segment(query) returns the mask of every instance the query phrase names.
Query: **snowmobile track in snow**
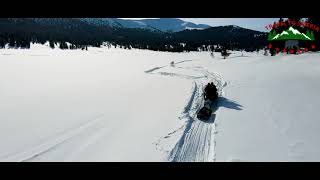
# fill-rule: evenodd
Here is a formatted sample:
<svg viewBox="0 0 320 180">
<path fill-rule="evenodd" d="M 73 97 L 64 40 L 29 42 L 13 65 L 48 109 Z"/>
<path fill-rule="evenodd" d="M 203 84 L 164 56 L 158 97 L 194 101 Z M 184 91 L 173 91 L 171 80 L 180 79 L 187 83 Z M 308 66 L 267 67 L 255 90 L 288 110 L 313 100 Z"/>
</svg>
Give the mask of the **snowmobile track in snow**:
<svg viewBox="0 0 320 180">
<path fill-rule="evenodd" d="M 211 117 L 208 121 L 202 121 L 197 119 L 196 115 L 197 113 L 203 105 L 204 101 L 203 94 L 204 86 L 209 82 L 213 82 L 217 87 L 220 98 L 224 93 L 222 90 L 227 84 L 222 78 L 219 74 L 210 72 L 202 67 L 196 66 L 198 67 L 175 67 L 193 71 L 200 72 L 203 76 L 199 77 L 179 74 L 175 73 L 170 73 L 160 72 L 156 73 L 152 71 L 153 72 L 149 74 L 171 75 L 170 76 L 174 77 L 190 79 L 194 80 L 193 90 L 191 94 L 190 98 L 183 110 L 182 116 L 178 118 L 186 122 L 183 126 L 161 138 L 160 138 L 156 144 L 157 145 L 161 144 L 162 139 L 166 139 L 178 132 L 183 131 L 181 136 L 178 141 L 173 148 L 169 153 L 168 161 L 172 161 L 200 162 L 205 161 L 215 161 L 216 156 L 215 151 L 216 144 L 215 137 L 217 133 L 216 127 L 217 125 L 216 123 L 218 115 L 218 104 L 216 104 L 212 107 L 213 113 Z M 159 67 L 153 71 L 161 69 Z"/>
<path fill-rule="evenodd" d="M 30 161 L 35 158 L 52 150 L 58 146 L 82 133 L 83 133 L 90 128 L 98 125 L 98 123 L 102 120 L 103 114 L 101 114 L 83 123 L 77 127 L 74 127 L 64 131 L 57 134 L 52 138 L 47 139 L 42 142 L 44 143 L 41 143 L 25 150 L 1 157 L 1 161 L 17 161 L 21 162 L 26 161 Z"/>
<path fill-rule="evenodd" d="M 168 65 L 164 66 L 162 66 L 153 68 L 145 71 L 145 73 L 152 73 L 152 72 L 160 69 L 163 68 L 167 67 Z M 180 61 L 173 64 L 181 64 L 181 63 L 193 61 L 194 60 L 182 60 L 184 61 Z"/>
</svg>

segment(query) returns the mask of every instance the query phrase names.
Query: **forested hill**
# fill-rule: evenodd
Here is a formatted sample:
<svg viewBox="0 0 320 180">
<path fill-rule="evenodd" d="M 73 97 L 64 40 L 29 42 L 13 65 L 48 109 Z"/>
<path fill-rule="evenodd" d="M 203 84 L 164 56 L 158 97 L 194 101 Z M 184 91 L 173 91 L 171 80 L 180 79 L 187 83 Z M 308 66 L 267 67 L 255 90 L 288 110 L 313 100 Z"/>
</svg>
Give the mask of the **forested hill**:
<svg viewBox="0 0 320 180">
<path fill-rule="evenodd" d="M 201 30 L 187 30 L 179 32 L 174 34 L 175 39 L 178 41 L 183 41 L 187 43 L 211 44 L 219 44 L 223 46 L 227 46 L 227 48 L 232 49 L 232 48 L 249 49 L 263 48 L 267 44 L 266 36 L 267 38 L 267 33 L 243 28 L 238 26 L 230 25 L 228 26 L 222 26 L 212 27 L 207 29 Z"/>
<path fill-rule="evenodd" d="M 100 26 L 77 19 L 71 18 L 0 18 L 0 48 L 7 46 L 15 48 L 29 48 L 31 42 L 42 43 L 49 41 L 53 48 L 57 43 L 63 49 L 68 48 L 72 49 L 77 48 L 82 48 L 86 46 L 94 46 L 98 47 L 104 42 L 108 42 L 114 45 L 118 45 L 125 48 L 132 48 L 147 49 L 159 51 L 171 51 L 175 52 L 190 51 L 196 51 L 200 49 L 205 50 L 212 50 L 212 45 L 218 45 L 226 47 L 230 49 L 238 49 L 253 50 L 265 47 L 267 43 L 267 33 L 256 31 L 235 26 L 222 26 L 209 28 L 200 30 L 196 29 L 170 33 L 168 32 L 156 31 L 148 29 L 134 28 L 128 28 L 113 26 Z M 66 42 L 72 43 L 71 47 L 66 46 Z"/>
</svg>

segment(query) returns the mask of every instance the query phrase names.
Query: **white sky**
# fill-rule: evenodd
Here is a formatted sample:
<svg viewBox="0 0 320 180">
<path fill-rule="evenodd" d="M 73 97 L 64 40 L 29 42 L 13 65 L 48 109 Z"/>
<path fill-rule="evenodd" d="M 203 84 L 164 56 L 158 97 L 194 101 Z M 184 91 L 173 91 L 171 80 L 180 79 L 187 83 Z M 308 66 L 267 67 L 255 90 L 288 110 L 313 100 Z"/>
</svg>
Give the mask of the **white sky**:
<svg viewBox="0 0 320 180">
<path fill-rule="evenodd" d="M 264 27 L 269 24 L 274 24 L 272 23 L 280 18 L 178 18 L 180 19 L 198 24 L 206 24 L 212 26 L 231 25 L 238 25 L 238 26 L 250 29 L 262 31 L 267 32 L 268 30 Z M 156 19 L 154 18 L 121 18 L 124 19 Z"/>
</svg>

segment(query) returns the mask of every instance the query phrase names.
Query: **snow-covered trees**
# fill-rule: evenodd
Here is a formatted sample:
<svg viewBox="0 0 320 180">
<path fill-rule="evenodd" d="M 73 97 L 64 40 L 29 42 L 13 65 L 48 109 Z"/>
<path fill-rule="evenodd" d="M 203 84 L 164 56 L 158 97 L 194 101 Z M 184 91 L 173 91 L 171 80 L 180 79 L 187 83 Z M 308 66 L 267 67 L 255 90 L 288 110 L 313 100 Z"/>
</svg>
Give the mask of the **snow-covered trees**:
<svg viewBox="0 0 320 180">
<path fill-rule="evenodd" d="M 68 49 L 68 44 L 67 46 L 66 42 L 61 42 L 59 48 L 62 49 Z"/>
<path fill-rule="evenodd" d="M 53 43 L 57 44 L 63 43 L 58 48 L 67 49 L 63 42 L 67 42 L 71 44 L 76 45 L 68 49 L 82 48 L 84 46 L 89 46 L 100 47 L 102 43 L 108 41 L 126 49 L 147 49 L 157 51 L 181 52 L 198 51 L 220 51 L 213 46 L 219 44 L 226 47 L 230 50 L 235 50 L 244 49 L 248 51 L 263 47 L 266 45 L 267 34 L 247 29 L 231 26 L 222 26 L 201 30 L 193 30 L 171 33 L 167 33 L 152 31 L 145 29 L 113 28 L 106 26 L 97 26 L 80 21 L 76 18 L 43 18 L 42 20 L 38 18 L 18 18 L 14 20 L 10 18 L 0 18 L 0 48 L 5 46 L 5 44 L 9 44 L 9 47 L 29 47 L 31 43 L 39 43 L 43 44 L 48 41 L 51 42 L 50 47 L 55 48 Z"/>
<path fill-rule="evenodd" d="M 226 48 L 222 49 L 221 54 L 221 56 L 223 56 L 225 60 L 226 58 L 227 57 L 232 53 L 228 53 L 226 49 L 224 49 Z"/>
</svg>

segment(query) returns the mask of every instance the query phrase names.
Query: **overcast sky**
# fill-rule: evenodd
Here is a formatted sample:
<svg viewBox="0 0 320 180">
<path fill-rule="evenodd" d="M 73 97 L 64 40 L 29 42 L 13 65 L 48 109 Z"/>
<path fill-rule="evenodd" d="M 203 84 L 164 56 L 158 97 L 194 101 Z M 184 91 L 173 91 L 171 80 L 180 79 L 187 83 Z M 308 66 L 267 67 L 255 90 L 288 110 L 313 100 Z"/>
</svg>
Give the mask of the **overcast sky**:
<svg viewBox="0 0 320 180">
<path fill-rule="evenodd" d="M 271 23 L 274 24 L 272 23 L 280 18 L 178 18 L 180 19 L 198 24 L 206 24 L 212 26 L 231 25 L 237 25 L 245 28 L 262 31 L 267 32 L 268 30 L 264 27 L 267 25 Z M 152 19 L 150 18 L 122 18 L 125 19 Z"/>
</svg>

